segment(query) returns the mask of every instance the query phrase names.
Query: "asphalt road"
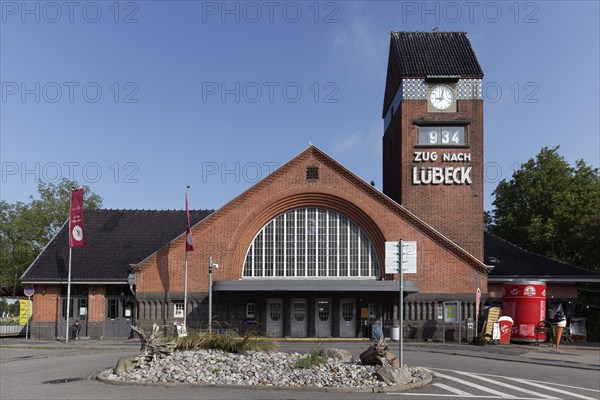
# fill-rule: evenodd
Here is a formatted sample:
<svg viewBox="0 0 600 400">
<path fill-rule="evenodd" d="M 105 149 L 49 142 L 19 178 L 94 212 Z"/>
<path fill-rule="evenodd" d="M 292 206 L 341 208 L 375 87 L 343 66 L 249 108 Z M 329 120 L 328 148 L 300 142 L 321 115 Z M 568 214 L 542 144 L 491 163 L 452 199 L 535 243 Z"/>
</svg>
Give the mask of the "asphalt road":
<svg viewBox="0 0 600 400">
<path fill-rule="evenodd" d="M 405 351 L 405 363 L 433 369 L 436 376 L 433 383 L 425 388 L 408 392 L 387 394 L 313 392 L 309 390 L 235 389 L 187 387 L 150 387 L 106 385 L 93 379 L 94 375 L 100 371 L 114 366 L 119 357 L 137 353 L 137 348 L 131 346 L 121 349 L 50 349 L 0 348 L 0 400 L 23 399 L 132 399 L 137 400 L 166 399 L 377 399 L 386 398 L 449 399 L 507 398 L 518 399 L 590 399 L 595 400 L 600 398 L 600 385 L 597 371 L 474 358 L 444 354 L 413 351 Z M 283 351 L 306 350 L 306 344 L 285 343 L 281 346 Z M 347 347 L 354 354 L 361 351 L 365 343 L 348 343 Z"/>
</svg>

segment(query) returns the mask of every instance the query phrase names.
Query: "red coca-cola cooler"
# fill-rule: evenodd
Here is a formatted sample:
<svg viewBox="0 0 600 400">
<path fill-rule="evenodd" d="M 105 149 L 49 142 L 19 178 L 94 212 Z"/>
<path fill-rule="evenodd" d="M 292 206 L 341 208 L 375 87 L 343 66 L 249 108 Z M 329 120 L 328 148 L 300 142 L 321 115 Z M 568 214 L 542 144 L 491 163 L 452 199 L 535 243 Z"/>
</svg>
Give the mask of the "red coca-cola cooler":
<svg viewBox="0 0 600 400">
<path fill-rule="evenodd" d="M 524 342 L 535 342 L 536 337 L 535 332 L 535 328 L 538 322 L 546 319 L 546 283 L 539 281 L 516 281 L 503 284 L 503 311 L 505 315 L 511 317 L 513 321 L 511 341 Z M 545 334 L 540 332 L 539 340 L 545 340 Z"/>
<path fill-rule="evenodd" d="M 500 338 L 499 343 L 504 344 L 509 344 L 511 339 L 512 330 L 513 324 L 513 319 L 508 316 L 501 316 L 498 321 L 500 325 Z"/>
</svg>

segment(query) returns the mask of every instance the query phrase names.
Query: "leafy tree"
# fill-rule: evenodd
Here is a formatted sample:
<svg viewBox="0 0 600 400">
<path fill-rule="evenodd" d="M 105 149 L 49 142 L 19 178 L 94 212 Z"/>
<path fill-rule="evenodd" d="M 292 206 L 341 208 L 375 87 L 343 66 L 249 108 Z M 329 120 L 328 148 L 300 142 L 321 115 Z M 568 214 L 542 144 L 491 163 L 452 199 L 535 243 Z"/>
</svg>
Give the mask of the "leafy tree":
<svg viewBox="0 0 600 400">
<path fill-rule="evenodd" d="M 30 203 L 17 202 L 13 204 L 0 200 L 0 285 L 3 290 L 13 296 L 22 294 L 19 279 L 22 274 L 43 248 L 52 238 L 69 217 L 71 187 L 80 187 L 76 182 L 64 179 L 58 184 L 38 182 L 38 190 L 39 198 L 35 199 L 30 195 Z M 99 195 L 92 193 L 88 187 L 84 185 L 84 209 L 97 209 L 101 207 L 102 199 Z"/>
<path fill-rule="evenodd" d="M 488 214 L 489 221 L 487 225 L 490 231 L 526 249 L 566 262 L 600 271 L 600 186 L 600 173 L 598 169 L 590 167 L 582 160 L 577 161 L 573 167 L 558 153 L 559 147 L 550 148 L 544 147 L 536 157 L 529 160 L 518 169 L 509 181 L 502 180 L 493 193 L 496 197 L 494 203 L 495 208 L 492 214 Z"/>
</svg>

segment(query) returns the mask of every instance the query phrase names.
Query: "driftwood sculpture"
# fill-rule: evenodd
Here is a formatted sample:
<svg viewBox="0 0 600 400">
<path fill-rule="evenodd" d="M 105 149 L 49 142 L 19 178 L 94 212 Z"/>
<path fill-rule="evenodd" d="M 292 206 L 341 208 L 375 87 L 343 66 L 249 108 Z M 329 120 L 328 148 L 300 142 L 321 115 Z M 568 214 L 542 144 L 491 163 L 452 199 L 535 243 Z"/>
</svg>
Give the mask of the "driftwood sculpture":
<svg viewBox="0 0 600 400">
<path fill-rule="evenodd" d="M 376 343 L 372 345 L 360 355 L 361 362 L 366 365 L 377 365 L 382 367 L 387 366 L 391 366 L 396 368 L 400 367 L 398 358 L 393 352 L 389 351 L 389 347 L 384 337 L 381 337 Z"/>
<path fill-rule="evenodd" d="M 399 358 L 394 353 L 390 351 L 386 340 L 383 336 L 376 343 L 372 345 L 360 355 L 361 362 L 366 365 L 376 365 L 381 367 L 377 369 L 376 374 L 379 380 L 391 385 L 400 385 L 412 382 L 412 377 L 409 371 L 400 368 Z"/>
<path fill-rule="evenodd" d="M 123 357 L 118 360 L 115 372 L 119 373 L 130 370 L 136 367 L 140 367 L 151 361 L 155 361 L 157 357 L 165 354 L 169 354 L 174 351 L 176 344 L 176 340 L 166 341 L 158 325 L 154 322 L 150 335 L 147 335 L 141 327 L 131 325 L 131 329 L 138 335 L 141 344 L 140 353 L 138 356 L 130 357 Z"/>
</svg>

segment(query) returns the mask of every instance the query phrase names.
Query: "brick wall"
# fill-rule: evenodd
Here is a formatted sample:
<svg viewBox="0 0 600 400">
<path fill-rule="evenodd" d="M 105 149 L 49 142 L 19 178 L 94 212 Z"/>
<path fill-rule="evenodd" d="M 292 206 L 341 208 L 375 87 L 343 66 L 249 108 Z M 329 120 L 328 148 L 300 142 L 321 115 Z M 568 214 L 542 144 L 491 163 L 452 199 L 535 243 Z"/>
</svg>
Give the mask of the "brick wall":
<svg viewBox="0 0 600 400">
<path fill-rule="evenodd" d="M 34 285 L 35 292 L 33 298 L 33 303 L 34 303 L 32 319 L 37 322 L 52 322 L 57 321 L 59 317 L 60 295 L 60 285 Z"/>
<path fill-rule="evenodd" d="M 458 100 L 456 113 L 427 113 L 427 100 L 410 100 L 401 102 L 401 109 L 394 117 L 384 136 L 384 169 L 383 174 L 384 192 L 438 230 L 480 260 L 483 260 L 483 100 Z M 470 122 L 466 125 L 465 134 L 468 148 L 418 147 L 418 126 L 413 123 L 417 120 L 446 122 L 457 120 Z M 418 168 L 423 167 L 472 167 L 471 176 L 472 184 L 452 185 L 439 184 L 417 185 L 413 184 L 412 173 L 413 166 Z M 472 157 L 470 162 L 443 162 L 441 153 L 469 153 Z M 436 152 L 439 160 L 421 162 L 415 161 L 415 151 Z"/>
<path fill-rule="evenodd" d="M 475 260 L 430 231 L 408 212 L 351 173 L 315 148 L 311 147 L 294 159 L 192 228 L 195 250 L 189 254 L 189 266 L 188 281 L 189 292 L 207 292 L 207 264 L 210 255 L 221 267 L 213 273 L 213 280 L 239 280 L 242 276 L 242 269 L 247 249 L 257 232 L 274 217 L 290 209 L 309 206 L 329 208 L 346 215 L 358 224 L 373 242 L 383 269 L 385 241 L 414 240 L 418 241 L 418 274 L 404 276 L 408 280 L 416 280 L 421 292 L 438 293 L 469 293 L 479 286 L 483 291 L 487 286 L 487 274 Z M 183 234 L 137 267 L 137 291 L 142 293 L 183 292 L 185 247 L 185 238 Z M 310 166 L 319 166 L 319 179 L 315 181 L 306 181 L 306 168 Z"/>
<path fill-rule="evenodd" d="M 88 292 L 88 322 L 104 322 L 105 318 L 106 303 L 105 292 L 105 286 L 101 285 L 90 285 Z"/>
</svg>

